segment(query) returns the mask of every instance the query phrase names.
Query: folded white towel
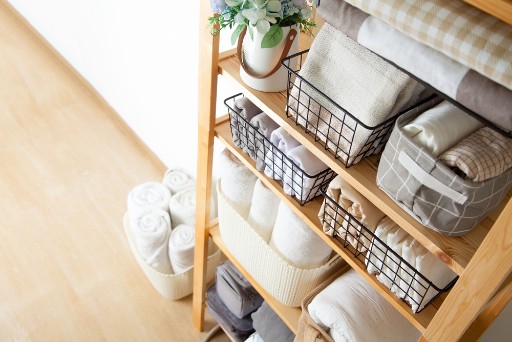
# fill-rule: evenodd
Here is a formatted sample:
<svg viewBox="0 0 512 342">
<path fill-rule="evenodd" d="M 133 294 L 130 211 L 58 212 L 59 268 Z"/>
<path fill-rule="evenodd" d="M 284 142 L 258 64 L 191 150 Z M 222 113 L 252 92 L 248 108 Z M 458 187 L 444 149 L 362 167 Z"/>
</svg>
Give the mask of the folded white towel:
<svg viewBox="0 0 512 342">
<path fill-rule="evenodd" d="M 249 154 L 253 159 L 255 158 L 254 151 L 255 153 L 254 129 L 249 124 L 252 118 L 263 112 L 246 97 L 238 97 L 234 102 L 234 109 L 244 120 L 232 118 L 231 123 L 237 130 L 233 136 L 233 141 L 235 145 L 241 148 L 244 152 Z"/>
<path fill-rule="evenodd" d="M 375 230 L 374 234 L 380 240 L 374 239 L 372 241 L 370 247 L 368 251 L 366 260 L 367 268 L 368 273 L 373 274 L 378 274 L 383 270 L 385 258 L 387 250 L 387 242 L 388 234 L 396 232 L 399 228 L 390 218 L 386 216 L 379 222 Z"/>
<path fill-rule="evenodd" d="M 386 239 L 388 248 L 394 251 L 398 255 L 395 255 L 389 251 L 387 253 L 384 259 L 384 264 L 381 273 L 377 277 L 378 280 L 385 285 L 394 292 L 398 294 L 398 287 L 393 284 L 400 281 L 397 275 L 399 270 L 400 262 L 399 256 L 401 256 L 402 252 L 402 246 L 403 240 L 409 236 L 407 232 L 402 229 L 396 225 L 396 229 L 389 231 Z"/>
<path fill-rule="evenodd" d="M 317 294 L 308 306 L 307 309 L 312 319 L 318 324 L 327 330 L 332 338 L 336 341 L 356 342 L 361 341 L 378 341 L 382 342 L 409 341 L 417 341 L 420 335 L 417 329 L 388 302 L 365 280 L 352 269 L 350 269 Z"/>
<path fill-rule="evenodd" d="M 402 262 L 400 273 L 400 288 L 398 296 L 403 299 L 410 304 L 412 304 L 413 293 L 412 288 L 412 281 L 415 276 L 416 272 L 416 254 L 421 246 L 417 241 L 411 237 L 407 237 L 403 242 L 402 247 L 402 256 L 403 260 L 407 262 L 411 267 Z"/>
<path fill-rule="evenodd" d="M 265 155 L 271 147 L 271 145 L 269 142 L 273 131 L 279 128 L 279 125 L 272 120 L 266 113 L 262 113 L 253 117 L 250 122 L 251 126 L 255 128 L 262 136 L 257 135 L 257 137 L 254 142 L 255 148 L 255 155 L 251 156 L 256 162 L 256 166 L 259 171 L 263 171 L 265 167 L 264 158 L 265 160 Z"/>
<path fill-rule="evenodd" d="M 171 195 L 170 191 L 166 186 L 159 182 L 153 181 L 148 182 L 136 186 L 130 191 L 127 197 L 127 209 L 130 222 L 133 225 L 140 215 L 150 209 L 160 209 L 168 212 L 169 208 L 168 208 Z"/>
<path fill-rule="evenodd" d="M 131 227 L 134 234 L 135 242 L 138 251 L 144 260 L 153 268 L 157 271 L 163 273 L 168 274 L 172 273 L 172 270 L 168 255 L 168 244 L 171 231 L 170 218 L 168 212 L 157 208 L 147 210 L 131 223 Z"/>
<path fill-rule="evenodd" d="M 191 267 L 193 266 L 194 260 L 195 230 L 193 226 L 185 224 L 180 224 L 172 229 L 169 240 L 168 256 L 175 274 L 183 273 Z"/>
<path fill-rule="evenodd" d="M 320 181 L 315 177 L 308 177 L 305 175 L 314 176 L 327 169 L 329 167 L 302 145 L 300 145 L 288 151 L 287 156 L 298 168 L 296 168 L 292 163 L 292 167 L 285 170 L 285 174 L 283 180 L 283 188 L 285 193 L 305 201 L 312 190 L 316 185 L 315 193 L 311 194 L 310 198 L 314 197 L 320 194 Z"/>
<path fill-rule="evenodd" d="M 224 149 L 220 154 L 220 159 L 219 166 L 222 177 L 222 190 L 224 195 L 243 218 L 247 219 L 249 212 L 255 183 L 258 177 L 228 150 Z"/>
<path fill-rule="evenodd" d="M 261 237 L 268 243 L 270 239 L 274 225 L 276 220 L 278 207 L 279 207 L 280 199 L 258 179 L 255 184 L 250 210 L 248 218 L 248 222 Z"/>
<path fill-rule="evenodd" d="M 171 198 L 169 204 L 169 209 L 173 228 L 181 224 L 195 226 L 196 220 L 196 190 L 195 186 L 193 187 L 186 188 L 174 194 Z"/>
<path fill-rule="evenodd" d="M 291 149 L 300 145 L 300 143 L 281 127 L 280 127 L 272 132 L 270 140 L 273 145 L 277 148 L 277 152 L 273 146 L 265 156 L 265 169 L 264 171 L 267 176 L 277 180 L 282 180 L 287 168 L 291 167 L 290 161 L 285 157 Z"/>
<path fill-rule="evenodd" d="M 447 101 L 443 101 L 434 107 L 420 115 L 403 127 L 404 132 L 414 140 L 418 144 L 426 148 L 432 155 L 436 157 L 453 146 L 479 128 L 483 127 L 482 123 L 462 111 Z"/>
<path fill-rule="evenodd" d="M 184 170 L 177 168 L 172 169 L 168 169 L 165 173 L 163 178 L 162 183 L 168 187 L 172 195 L 186 188 L 195 186 L 195 182 Z"/>
<path fill-rule="evenodd" d="M 327 262 L 331 254 L 332 250 L 322 239 L 283 202 L 281 201 L 279 205 L 275 224 L 271 236 L 269 245 L 285 259 L 291 264 L 297 267 L 305 269 L 319 267 Z"/>
</svg>

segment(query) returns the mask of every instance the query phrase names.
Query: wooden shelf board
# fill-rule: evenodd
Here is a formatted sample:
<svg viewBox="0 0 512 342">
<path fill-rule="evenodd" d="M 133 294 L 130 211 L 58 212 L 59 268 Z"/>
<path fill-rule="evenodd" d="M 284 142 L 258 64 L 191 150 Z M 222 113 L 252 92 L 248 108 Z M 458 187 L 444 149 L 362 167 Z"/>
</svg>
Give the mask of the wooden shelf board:
<svg viewBox="0 0 512 342">
<path fill-rule="evenodd" d="M 342 177 L 386 214 L 455 272 L 461 275 L 510 197 L 509 195 L 498 208 L 475 228 L 463 236 L 459 237 L 447 237 L 425 227 L 399 206 L 376 185 L 376 176 L 379 156 L 373 156 L 365 159 L 347 169 L 341 162 L 328 152 L 309 135 L 304 134 L 302 128 L 296 126 L 292 120 L 286 117 L 286 92 L 280 93 L 269 93 L 261 92 L 245 86 L 239 75 L 239 64 L 235 57 L 231 57 L 220 62 L 220 73 L 225 77 L 230 80 L 254 103 L 273 119 L 277 123 L 286 130 L 338 174 Z"/>
<path fill-rule="evenodd" d="M 282 200 L 303 220 L 338 254 L 342 256 L 344 260 L 364 278 L 422 333 L 423 333 L 430 322 L 436 313 L 445 296 L 442 296 L 418 314 L 413 313 L 409 305 L 392 293 L 385 285 L 378 281 L 374 275 L 368 274 L 366 267 L 360 260 L 353 256 L 352 252 L 343 247 L 341 243 L 335 239 L 323 233 L 322 226 L 318 214 L 324 198 L 320 196 L 302 206 L 292 197 L 284 193 L 281 183 L 274 180 L 256 169 L 255 163 L 250 157 L 233 144 L 228 118 L 225 116 L 218 120 L 215 129 L 216 137 L 250 169 L 254 173 L 258 176 L 265 185 L 269 188 Z"/>
<path fill-rule="evenodd" d="M 213 241 L 230 261 L 234 264 L 253 286 L 269 305 L 282 319 L 289 328 L 296 334 L 298 329 L 299 320 L 301 313 L 301 309 L 298 307 L 288 307 L 279 302 L 257 283 L 230 252 L 226 247 L 222 239 L 218 225 L 215 225 L 209 229 L 209 233 Z"/>
<path fill-rule="evenodd" d="M 463 0 L 467 3 L 501 20 L 510 25 L 512 25 L 512 0 Z"/>
</svg>

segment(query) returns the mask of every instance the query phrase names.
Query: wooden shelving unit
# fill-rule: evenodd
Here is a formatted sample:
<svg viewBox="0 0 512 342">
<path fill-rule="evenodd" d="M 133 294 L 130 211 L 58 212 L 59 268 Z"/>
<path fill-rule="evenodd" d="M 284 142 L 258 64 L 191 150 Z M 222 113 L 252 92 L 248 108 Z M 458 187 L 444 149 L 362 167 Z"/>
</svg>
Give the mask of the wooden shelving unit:
<svg viewBox="0 0 512 342">
<path fill-rule="evenodd" d="M 353 268 L 422 333 L 422 340 L 437 341 L 457 340 L 469 337 L 463 333 L 479 334 L 490 324 L 494 313 L 499 312 L 510 298 L 512 290 L 508 276 L 512 267 L 512 202 L 509 194 L 498 209 L 473 230 L 462 237 L 446 237 L 424 227 L 396 204 L 375 183 L 378 161 L 378 156 L 367 158 L 357 164 L 347 168 L 295 125 L 285 114 L 286 93 L 264 93 L 245 86 L 239 75 L 239 64 L 232 52 L 218 53 L 218 37 L 213 37 L 205 30 L 201 34 L 201 47 L 202 55 L 200 64 L 199 133 L 196 252 L 195 256 L 194 323 L 199 330 L 203 328 L 205 293 L 204 273 L 207 237 L 211 236 L 213 240 L 265 298 L 276 312 L 295 333 L 301 309 L 285 307 L 268 295 L 226 250 L 217 227 L 209 228 L 209 205 L 214 136 L 260 178 L 264 184 L 268 187 L 316 232 Z M 233 144 L 227 116 L 216 119 L 216 96 L 218 74 L 230 80 L 239 90 L 307 148 L 378 207 L 387 215 L 460 276 L 457 283 L 448 295 L 443 295 L 420 313 L 414 314 L 408 305 L 398 298 L 372 275 L 368 274 L 365 266 L 337 241 L 323 233 L 321 224 L 317 216 L 322 199 L 320 198 L 301 206 L 292 198 L 283 192 L 281 184 L 257 171 L 254 161 Z M 206 22 L 206 18 L 211 15 L 208 1 L 202 1 L 200 22 Z M 301 50 L 308 48 L 313 40 L 304 34 L 301 38 Z M 474 319 L 480 328 L 469 329 Z"/>
</svg>

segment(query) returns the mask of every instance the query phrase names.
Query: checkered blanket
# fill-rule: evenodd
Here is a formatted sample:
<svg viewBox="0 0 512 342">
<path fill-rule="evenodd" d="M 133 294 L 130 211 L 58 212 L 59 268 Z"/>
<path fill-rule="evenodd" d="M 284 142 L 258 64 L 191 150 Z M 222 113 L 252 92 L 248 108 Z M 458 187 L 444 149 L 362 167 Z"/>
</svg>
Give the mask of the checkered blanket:
<svg viewBox="0 0 512 342">
<path fill-rule="evenodd" d="M 429 46 L 506 87 L 512 90 L 512 26 L 461 1 L 431 0 L 345 0 L 351 4 L 391 25 L 400 31 Z"/>
</svg>

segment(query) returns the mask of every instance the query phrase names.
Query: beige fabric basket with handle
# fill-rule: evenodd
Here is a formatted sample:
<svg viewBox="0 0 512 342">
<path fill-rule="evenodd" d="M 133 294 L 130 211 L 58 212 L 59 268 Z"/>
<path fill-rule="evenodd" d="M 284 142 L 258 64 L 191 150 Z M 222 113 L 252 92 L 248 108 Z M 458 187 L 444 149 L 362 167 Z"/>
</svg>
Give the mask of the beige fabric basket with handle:
<svg viewBox="0 0 512 342">
<path fill-rule="evenodd" d="M 222 195 L 220 178 L 217 185 L 219 218 L 219 227 L 222 238 L 227 248 L 250 275 L 271 295 L 285 306 L 294 307 L 299 307 L 304 297 L 313 289 L 344 264 L 340 256 L 336 255 L 323 265 L 319 267 L 310 269 L 301 269 L 289 264 L 268 245 L 263 239 L 231 205 L 227 199 Z"/>
<path fill-rule="evenodd" d="M 146 276 L 155 289 L 166 299 L 177 300 L 192 294 L 193 290 L 193 267 L 191 267 L 185 272 L 178 274 L 166 274 L 158 272 L 145 262 L 145 261 L 137 250 L 134 242 L 134 238 L 127 214 L 125 214 L 123 219 L 124 229 L 126 235 L 132 252 L 139 265 Z M 221 251 L 214 245 L 214 252 L 208 256 L 207 263 L 207 276 L 206 278 L 208 283 L 214 280 L 215 276 L 215 270 L 221 259 Z"/>
</svg>

